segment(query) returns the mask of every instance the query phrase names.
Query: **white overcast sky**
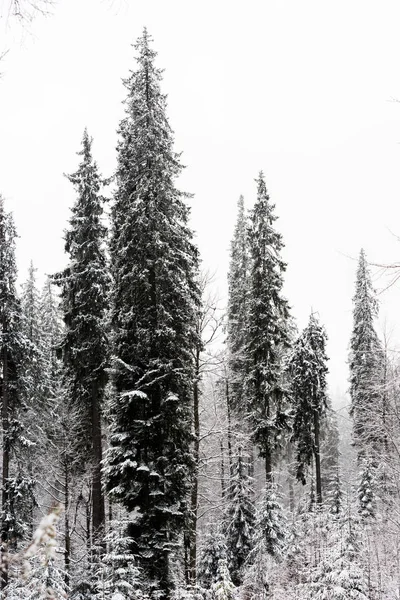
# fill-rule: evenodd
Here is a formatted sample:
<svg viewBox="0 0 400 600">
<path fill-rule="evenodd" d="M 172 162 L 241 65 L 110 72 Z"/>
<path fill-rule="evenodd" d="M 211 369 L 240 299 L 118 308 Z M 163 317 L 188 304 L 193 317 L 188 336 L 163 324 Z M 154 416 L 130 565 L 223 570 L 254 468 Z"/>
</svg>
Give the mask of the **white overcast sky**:
<svg viewBox="0 0 400 600">
<path fill-rule="evenodd" d="M 163 90 L 168 94 L 170 124 L 175 132 L 176 146 L 186 167 L 179 186 L 194 194 L 192 220 L 205 267 L 218 272 L 218 286 L 224 295 L 229 245 L 236 216 L 236 202 L 241 192 L 250 208 L 255 196 L 254 179 L 262 168 L 279 218 L 277 225 L 285 239 L 284 257 L 288 263 L 285 291 L 300 328 L 305 327 L 311 308 L 318 312 L 329 333 L 330 383 L 333 395 L 347 391 L 347 357 L 356 264 L 353 259 L 363 245 L 371 262 L 396 262 L 400 254 L 400 179 L 400 104 L 390 100 L 400 97 L 400 3 L 396 0 L 251 0 L 247 2 L 231 0 L 59 0 L 48 18 L 37 18 L 24 34 L 17 22 L 0 20 L 0 49 L 11 49 L 1 65 L 0 96 L 0 190 L 14 214 L 19 234 L 18 261 L 22 279 L 31 258 L 41 273 L 52 273 L 64 265 L 62 233 L 75 195 L 63 173 L 75 170 L 84 126 L 94 138 L 94 154 L 105 176 L 112 175 L 115 165 L 116 128 L 123 113 L 124 90 L 121 81 L 135 65 L 132 45 L 146 24 L 153 37 L 159 66 L 165 69 Z M 392 333 L 392 347 L 400 345 L 400 288 L 395 286 L 381 296 L 380 331 L 385 320 Z M 377 277 L 375 284 L 380 290 L 388 280 Z"/>
</svg>

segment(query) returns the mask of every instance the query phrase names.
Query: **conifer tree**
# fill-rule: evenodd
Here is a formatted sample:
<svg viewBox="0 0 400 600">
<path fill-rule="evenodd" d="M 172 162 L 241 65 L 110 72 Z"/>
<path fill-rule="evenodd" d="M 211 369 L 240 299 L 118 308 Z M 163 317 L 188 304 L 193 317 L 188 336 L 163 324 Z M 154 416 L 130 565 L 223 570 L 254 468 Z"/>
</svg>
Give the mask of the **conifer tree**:
<svg viewBox="0 0 400 600">
<path fill-rule="evenodd" d="M 310 574 L 310 581 L 304 586 L 306 594 L 299 596 L 305 600 L 370 600 L 371 598 L 368 580 L 363 568 L 359 561 L 361 550 L 354 534 L 351 530 L 344 533 L 333 530 L 333 542 L 324 555 L 313 568 Z"/>
<path fill-rule="evenodd" d="M 70 227 L 65 236 L 65 249 L 69 256 L 69 263 L 64 272 L 56 276 L 56 280 L 62 289 L 62 308 L 65 327 L 62 343 L 62 350 L 64 369 L 64 379 L 67 401 L 74 410 L 78 409 L 80 416 L 79 428 L 74 433 L 77 455 L 76 466 L 83 470 L 88 461 L 91 465 L 92 491 L 92 518 L 93 536 L 101 536 L 101 531 L 104 526 L 104 501 L 101 483 L 102 441 L 101 426 L 101 417 L 104 389 L 106 381 L 107 343 L 105 332 L 105 313 L 107 306 L 107 292 L 109 280 L 104 247 L 106 229 L 102 222 L 103 200 L 100 191 L 103 184 L 91 151 L 92 141 L 85 130 L 82 143 L 82 149 L 78 154 L 83 158 L 77 171 L 67 177 L 74 186 L 78 196 L 69 222 Z"/>
<path fill-rule="evenodd" d="M 215 600 L 233 600 L 235 597 L 235 592 L 236 588 L 231 579 L 228 567 L 226 558 L 218 559 L 217 567 L 217 571 L 216 578 L 214 582 L 211 587 L 211 597 Z"/>
<path fill-rule="evenodd" d="M 366 459 L 363 464 L 363 468 L 360 474 L 360 482 L 358 490 L 359 509 L 359 513 L 364 522 L 370 519 L 376 518 L 376 500 L 374 486 L 375 488 L 375 479 L 374 468 L 371 459 Z"/>
<path fill-rule="evenodd" d="M 327 389 L 326 377 L 328 369 L 326 365 L 327 357 L 325 352 L 326 334 L 324 329 L 318 322 L 313 313 L 310 317 L 308 325 L 295 343 L 289 362 L 289 368 L 291 375 L 291 386 L 295 413 L 293 427 L 293 438 L 297 446 L 297 478 L 305 485 L 307 469 L 314 458 L 316 479 L 316 495 L 317 501 L 320 505 L 322 501 L 320 442 L 321 421 L 326 412 L 327 404 Z"/>
<path fill-rule="evenodd" d="M 183 504 L 186 500 L 193 464 L 190 452 L 191 428 L 190 417 L 193 383 L 193 351 L 196 341 L 195 326 L 199 295 L 196 281 L 198 258 L 188 223 L 189 212 L 184 200 L 186 196 L 175 187 L 175 180 L 181 171 L 179 156 L 173 151 L 173 135 L 166 116 L 166 98 L 160 91 L 161 72 L 155 65 L 156 52 L 151 48 L 151 39 L 145 29 L 135 46 L 138 66 L 124 83 L 127 90 L 126 115 L 120 124 L 115 202 L 112 211 L 112 233 L 110 251 L 113 282 L 111 313 L 113 360 L 110 447 L 107 455 L 106 470 L 109 490 L 114 500 L 119 501 L 130 511 L 136 509 L 137 513 L 130 525 L 128 533 L 135 541 L 132 551 L 138 555 L 146 579 L 159 586 L 159 592 L 164 599 L 169 597 L 173 584 L 169 568 L 171 552 L 183 527 Z"/>
<path fill-rule="evenodd" d="M 289 535 L 287 521 L 282 507 L 277 498 L 276 487 L 274 484 L 268 483 L 263 493 L 263 497 L 257 513 L 255 528 L 254 548 L 250 556 L 255 556 L 258 554 L 265 554 L 277 560 L 281 559 L 286 548 L 288 535 Z"/>
<path fill-rule="evenodd" d="M 327 396 L 327 407 L 326 414 L 321 424 L 321 483 L 323 492 L 330 495 L 335 485 L 336 477 L 338 473 L 340 456 L 339 443 L 339 433 L 337 421 L 337 417 L 331 406 L 331 401 Z"/>
<path fill-rule="evenodd" d="M 12 472 L 12 459 L 16 457 L 15 453 L 21 441 L 22 433 L 20 424 L 17 418 L 21 400 L 20 391 L 22 384 L 22 375 L 21 366 L 27 343 L 21 331 L 21 307 L 16 291 L 16 283 L 17 273 L 15 257 L 15 245 L 16 231 L 11 214 L 6 212 L 3 198 L 0 195 L 0 366 L 2 441 L 2 478 L 1 535 L 2 551 L 12 541 L 16 539 L 21 533 L 16 512 L 15 489 L 18 478 L 18 469 Z M 5 588 L 8 581 L 8 570 L 4 567 L 1 577 L 1 589 Z"/>
<path fill-rule="evenodd" d="M 59 355 L 59 350 L 62 340 L 63 331 L 62 312 L 61 314 L 60 300 L 54 289 L 54 284 L 51 277 L 47 277 L 40 295 L 39 302 L 39 317 L 43 349 L 42 350 L 44 364 L 42 376 L 42 386 L 44 386 L 43 392 L 46 399 L 45 403 L 47 414 L 52 414 L 54 417 L 54 399 L 59 396 L 59 391 L 61 375 L 61 363 Z"/>
<path fill-rule="evenodd" d="M 361 249 L 356 278 L 356 289 L 353 301 L 353 327 L 350 345 L 351 349 L 349 362 L 350 370 L 350 381 L 351 413 L 353 421 L 354 442 L 357 448 L 359 460 L 373 453 L 377 458 L 384 442 L 384 434 L 382 430 L 381 415 L 383 399 L 382 395 L 383 367 L 384 357 L 380 341 L 374 327 L 374 321 L 378 313 L 378 305 L 373 288 L 364 250 Z"/>
<path fill-rule="evenodd" d="M 343 499 L 342 487 L 339 472 L 338 470 L 331 483 L 331 488 L 328 494 L 328 498 L 329 508 L 330 513 L 336 516 L 340 514 L 342 510 Z"/>
<path fill-rule="evenodd" d="M 227 550 L 226 537 L 222 530 L 217 528 L 214 526 L 209 531 L 204 540 L 201 551 L 198 572 L 198 580 L 200 585 L 205 589 L 210 589 L 213 584 L 217 581 L 218 575 L 218 566 L 221 560 L 227 560 Z"/>
<path fill-rule="evenodd" d="M 235 585 L 240 585 L 243 577 L 242 569 L 252 549 L 255 519 L 255 508 L 253 502 L 254 493 L 252 480 L 248 474 L 248 466 L 242 455 L 240 447 L 238 453 L 234 466 L 233 475 L 230 484 L 230 500 L 227 517 L 226 533 L 230 574 Z"/>
<path fill-rule="evenodd" d="M 230 263 L 228 277 L 227 337 L 229 366 L 230 400 L 232 406 L 241 417 L 246 414 L 244 391 L 244 384 L 246 373 L 246 351 L 249 290 L 248 288 L 249 264 L 248 229 L 243 196 L 240 196 L 238 203 L 238 214 L 230 251 Z"/>
<path fill-rule="evenodd" d="M 254 533 L 253 548 L 249 555 L 244 574 L 243 588 L 246 596 L 267 598 L 274 597 L 272 586 L 273 572 L 276 568 L 276 564 L 284 557 L 289 539 L 289 531 L 283 509 L 277 498 L 275 484 L 268 483 L 264 491 L 263 496 L 257 511 Z"/>
<path fill-rule="evenodd" d="M 42 448 L 47 444 L 43 436 L 44 429 L 43 424 L 46 420 L 45 416 L 46 360 L 44 344 L 44 331 L 42 326 L 40 294 L 36 284 L 36 270 L 31 261 L 26 282 L 22 285 L 21 304 L 22 315 L 21 322 L 21 328 L 27 342 L 23 368 L 23 385 L 21 391 L 21 408 L 19 412 L 19 420 L 24 430 L 24 444 L 21 450 L 21 459 L 20 474 L 24 473 L 28 489 L 33 490 L 41 471 Z M 32 529 L 34 520 L 33 512 L 36 500 L 30 493 L 31 503 L 28 520 Z"/>
<path fill-rule="evenodd" d="M 125 535 L 126 531 L 126 524 L 123 519 L 119 520 L 114 519 L 110 524 L 110 529 L 106 537 L 107 546 L 108 550 L 102 559 L 97 575 L 97 592 L 96 597 L 102 600 L 111 600 L 118 594 L 126 600 L 131 599 L 137 600 L 143 596 L 142 590 L 143 584 L 140 571 L 136 565 L 135 558 L 130 551 L 133 541 Z"/>
<path fill-rule="evenodd" d="M 248 341 L 246 347 L 246 358 L 249 370 L 247 378 L 246 393 L 250 419 L 254 432 L 254 440 L 259 446 L 261 456 L 265 458 L 266 482 L 272 481 L 272 472 L 274 452 L 282 437 L 282 431 L 287 425 L 288 416 L 285 410 L 285 401 L 286 391 L 282 382 L 282 370 L 281 366 L 282 350 L 289 345 L 288 322 L 289 311 L 286 299 L 282 297 L 283 276 L 286 266 L 280 255 L 283 245 L 282 236 L 274 229 L 274 223 L 277 218 L 274 213 L 274 206 L 269 199 L 262 171 L 257 181 L 257 200 L 251 213 L 249 233 L 249 243 L 251 264 L 249 277 L 248 328 Z"/>
</svg>

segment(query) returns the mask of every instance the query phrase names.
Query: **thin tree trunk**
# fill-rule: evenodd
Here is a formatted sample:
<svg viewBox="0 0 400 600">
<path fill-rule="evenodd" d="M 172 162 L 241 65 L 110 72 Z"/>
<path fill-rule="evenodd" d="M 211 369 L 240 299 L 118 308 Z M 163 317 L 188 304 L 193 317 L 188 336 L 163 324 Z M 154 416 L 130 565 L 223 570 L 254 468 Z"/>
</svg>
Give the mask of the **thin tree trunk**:
<svg viewBox="0 0 400 600">
<path fill-rule="evenodd" d="M 272 483 L 272 457 L 269 443 L 267 441 L 264 447 L 265 459 L 265 466 L 266 484 Z"/>
<path fill-rule="evenodd" d="M 273 482 L 272 471 L 272 457 L 270 441 L 267 434 L 264 442 L 265 462 L 266 486 Z M 268 398 L 263 400 L 266 402 L 266 406 L 265 415 L 269 421 L 270 415 L 270 403 Z"/>
<path fill-rule="evenodd" d="M 93 543 L 98 546 L 104 549 L 105 508 L 104 497 L 101 482 L 102 441 L 101 426 L 101 416 L 98 389 L 96 384 L 93 384 L 92 397 L 92 436 L 93 456 L 92 479 L 92 525 Z"/>
<path fill-rule="evenodd" d="M 220 442 L 220 450 L 221 460 L 220 464 L 221 482 L 221 487 L 222 499 L 224 500 L 226 496 L 225 475 L 224 455 L 224 451 L 223 440 L 221 437 Z"/>
<path fill-rule="evenodd" d="M 229 385 L 228 378 L 226 378 L 226 393 L 227 415 L 228 427 L 227 434 L 228 454 L 230 479 L 232 479 L 233 473 L 233 468 L 232 445 L 232 436 L 231 417 L 230 402 L 229 389 Z M 229 485 L 228 496 L 230 496 L 231 491 L 231 485 Z"/>
<path fill-rule="evenodd" d="M 195 379 L 193 393 L 193 411 L 194 433 L 194 445 L 193 449 L 194 463 L 194 477 L 191 491 L 190 512 L 190 529 L 189 538 L 190 536 L 189 562 L 190 580 L 193 586 L 196 584 L 197 576 L 197 529 L 198 507 L 198 482 L 199 472 L 200 450 L 200 425 L 199 402 L 200 348 L 197 348 L 195 359 Z"/>
<path fill-rule="evenodd" d="M 69 586 L 70 580 L 70 565 L 71 543 L 70 536 L 69 513 L 69 476 L 68 461 L 68 457 L 65 457 L 64 482 L 64 500 L 65 510 L 64 515 L 65 543 L 64 554 L 65 576 L 65 582 L 67 586 Z"/>
<path fill-rule="evenodd" d="M 314 409 L 314 426 L 315 448 L 314 452 L 315 460 L 316 482 L 316 501 L 318 505 L 322 505 L 322 493 L 321 472 L 320 449 L 320 427 L 319 416 L 318 411 Z"/>
<path fill-rule="evenodd" d="M 90 499 L 85 503 L 86 519 L 86 547 L 88 556 L 90 556 L 92 548 L 93 542 L 93 540 L 91 534 L 91 506 Z"/>
<path fill-rule="evenodd" d="M 9 439 L 8 441 L 9 427 L 8 413 L 9 407 L 8 368 L 8 359 L 7 348 L 3 347 L 3 375 L 2 398 L 2 416 L 3 438 L 2 471 L 2 508 L 4 516 L 9 511 L 9 489 L 8 485 L 10 453 L 9 452 Z M 7 522 L 3 518 L 1 536 L 3 556 L 7 549 L 7 545 L 9 541 L 9 534 Z M 2 561 L 1 585 L 1 589 L 6 588 L 8 581 L 8 568 L 7 561 Z"/>
<path fill-rule="evenodd" d="M 292 464 L 293 456 L 291 444 L 289 444 L 287 457 L 288 463 L 288 478 L 289 500 L 289 509 L 291 513 L 294 513 L 295 508 L 294 495 L 294 479 L 292 471 Z"/>
</svg>

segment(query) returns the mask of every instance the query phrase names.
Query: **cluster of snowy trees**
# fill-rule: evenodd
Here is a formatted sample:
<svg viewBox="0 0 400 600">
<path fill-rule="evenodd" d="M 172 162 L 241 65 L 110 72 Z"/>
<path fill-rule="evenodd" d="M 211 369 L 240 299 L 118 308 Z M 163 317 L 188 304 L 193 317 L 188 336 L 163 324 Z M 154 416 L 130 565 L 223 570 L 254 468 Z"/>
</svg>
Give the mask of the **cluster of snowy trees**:
<svg viewBox="0 0 400 600">
<path fill-rule="evenodd" d="M 282 290 L 286 265 L 281 256 L 283 240 L 275 225 L 277 218 L 262 171 L 257 178 L 254 207 L 247 213 L 241 196 L 231 245 L 228 306 L 223 312 L 199 268 L 200 259 L 193 238 L 185 195 L 175 184 L 182 169 L 166 114 L 166 99 L 160 88 L 162 76 L 146 29 L 136 43 L 137 67 L 126 80 L 125 116 L 119 126 L 118 160 L 110 212 L 105 210 L 104 187 L 111 183 L 102 177 L 92 156 L 92 138 L 84 131 L 78 170 L 68 177 L 77 194 L 65 236 L 66 269 L 48 278 L 42 291 L 38 289 L 33 265 L 20 293 L 16 293 L 15 227 L 0 198 L 0 356 L 2 463 L 0 530 L 2 563 L 1 588 L 3 598 L 50 598 L 145 599 L 335 599 L 380 600 L 400 597 L 399 399 L 396 362 L 375 332 L 377 305 L 365 254 L 361 251 L 357 276 L 349 362 L 352 431 L 344 414 L 333 411 L 327 388 L 326 331 L 314 312 L 304 330 L 299 333 Z M 54 554 L 44 562 L 33 557 L 30 572 L 21 573 L 10 557 L 30 540 L 36 524 L 54 503 L 64 506 Z"/>
</svg>

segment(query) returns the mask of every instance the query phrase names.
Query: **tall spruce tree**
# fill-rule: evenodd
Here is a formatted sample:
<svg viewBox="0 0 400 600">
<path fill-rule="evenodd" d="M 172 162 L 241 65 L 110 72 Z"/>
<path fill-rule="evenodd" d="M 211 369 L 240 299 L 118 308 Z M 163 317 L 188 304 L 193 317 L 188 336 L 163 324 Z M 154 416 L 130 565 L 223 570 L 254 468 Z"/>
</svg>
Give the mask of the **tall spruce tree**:
<svg viewBox="0 0 400 600">
<path fill-rule="evenodd" d="M 106 229 L 102 222 L 104 200 L 100 193 L 103 184 L 91 151 L 92 141 L 85 130 L 82 143 L 82 150 L 78 153 L 82 159 L 77 171 L 68 177 L 77 192 L 77 198 L 65 237 L 65 249 L 69 256 L 69 263 L 65 271 L 55 277 L 61 287 L 62 308 L 65 327 L 62 344 L 66 398 L 72 409 L 80 415 L 79 428 L 73 432 L 76 445 L 76 468 L 83 470 L 88 462 L 91 466 L 92 527 L 94 538 L 101 539 L 105 516 L 101 476 L 102 446 L 101 417 L 104 389 L 106 381 L 107 343 L 105 332 L 105 317 L 109 279 L 104 246 Z"/>
<path fill-rule="evenodd" d="M 252 549 L 253 545 L 253 537 L 255 521 L 255 514 L 253 481 L 248 474 L 248 466 L 239 446 L 238 452 L 233 469 L 233 473 L 230 484 L 230 491 L 229 495 L 230 499 L 227 516 L 226 534 L 229 570 L 234 584 L 239 586 L 243 580 L 243 568 Z"/>
<path fill-rule="evenodd" d="M 327 405 L 327 386 L 326 377 L 328 370 L 326 365 L 327 359 L 325 347 L 327 337 L 324 329 L 319 323 L 315 315 L 311 314 L 308 325 L 295 343 L 292 354 L 289 360 L 289 370 L 291 374 L 291 386 L 295 413 L 293 427 L 293 438 L 297 445 L 297 478 L 305 484 L 307 470 L 314 457 L 316 480 L 316 496 L 318 504 L 322 504 L 321 461 L 320 443 L 321 421 L 326 413 Z"/>
<path fill-rule="evenodd" d="M 21 329 L 26 340 L 26 350 L 24 354 L 23 375 L 23 384 L 21 388 L 21 408 L 18 416 L 20 423 L 24 430 L 24 444 L 21 449 L 20 471 L 28 485 L 27 487 L 31 490 L 26 499 L 28 509 L 31 532 L 33 534 L 35 499 L 32 494 L 43 468 L 42 461 L 43 451 L 46 441 L 43 437 L 44 430 L 43 423 L 45 423 L 46 358 L 44 350 L 44 332 L 42 328 L 40 295 L 36 282 L 36 270 L 31 262 L 28 273 L 28 278 L 22 286 L 21 303 L 22 316 L 21 321 Z"/>
<path fill-rule="evenodd" d="M 151 585 L 151 590 L 165 598 L 169 598 L 173 585 L 170 569 L 170 553 L 182 532 L 184 520 L 183 507 L 186 502 L 193 463 L 190 451 L 191 432 L 190 413 L 193 385 L 193 353 L 196 341 L 195 323 L 199 297 L 197 282 L 198 256 L 188 224 L 189 211 L 184 201 L 185 195 L 175 187 L 175 180 L 182 168 L 173 147 L 173 135 L 166 116 L 166 98 L 160 91 L 161 72 L 155 65 L 156 52 L 151 48 L 151 39 L 145 29 L 135 46 L 138 66 L 124 82 L 128 94 L 125 102 L 126 116 L 120 124 L 115 202 L 112 211 L 111 266 L 113 281 L 111 315 L 113 355 L 110 446 L 107 457 L 106 468 L 109 490 L 113 499 L 122 503 L 130 511 L 135 510 L 128 533 L 134 541 L 132 551 L 137 554 L 146 579 Z"/>
<path fill-rule="evenodd" d="M 384 443 L 385 433 L 382 429 L 383 375 L 384 356 L 381 344 L 374 327 L 374 321 L 378 313 L 378 305 L 373 288 L 364 250 L 361 249 L 356 278 L 356 289 L 353 301 L 353 327 L 350 345 L 351 349 L 349 362 L 350 370 L 350 380 L 351 414 L 353 418 L 353 426 L 354 440 L 358 453 L 359 460 L 365 457 L 374 455 L 377 460 Z"/>
<path fill-rule="evenodd" d="M 262 171 L 257 181 L 257 199 L 251 214 L 251 222 L 249 230 L 249 242 L 251 263 L 249 278 L 248 327 L 248 340 L 246 346 L 246 359 L 248 363 L 248 372 L 246 390 L 250 421 L 253 428 L 255 441 L 259 446 L 261 456 L 265 458 L 266 482 L 272 481 L 272 472 L 274 452 L 282 437 L 282 430 L 286 427 L 288 415 L 285 410 L 285 400 L 286 392 L 282 382 L 282 370 L 281 366 L 282 350 L 289 345 L 288 326 L 289 311 L 287 302 L 282 295 L 283 276 L 286 266 L 280 255 L 283 245 L 282 237 L 273 226 L 277 218 L 274 213 L 274 206 L 269 199 Z"/>
<path fill-rule="evenodd" d="M 238 214 L 230 251 L 230 263 L 228 277 L 227 337 L 228 351 L 230 392 L 229 397 L 232 406 L 239 415 L 243 416 L 246 412 L 244 390 L 244 384 L 246 373 L 246 351 L 248 309 L 249 283 L 248 279 L 249 263 L 248 232 L 243 196 L 240 196 L 238 203 Z"/>
<path fill-rule="evenodd" d="M 21 367 L 24 354 L 26 350 L 26 342 L 21 329 L 21 308 L 16 289 L 17 271 L 15 257 L 15 244 L 16 232 L 11 213 L 6 212 L 3 198 L 0 195 L 0 366 L 2 441 L 2 476 L 1 517 L 1 542 L 3 551 L 21 535 L 21 528 L 17 518 L 18 504 L 15 492 L 20 480 L 16 458 L 18 458 L 18 449 L 21 443 L 22 432 L 18 417 L 21 400 L 22 371 Z M 8 575 L 7 564 L 3 564 L 1 576 L 1 589 L 5 588 L 8 582 Z"/>
<path fill-rule="evenodd" d="M 59 298 L 55 291 L 53 282 L 51 277 L 47 277 L 40 295 L 39 306 L 39 313 L 44 359 L 44 370 L 42 375 L 47 412 L 53 415 L 54 404 L 54 400 L 58 395 L 60 386 L 61 370 L 61 362 L 58 350 L 62 341 L 63 327 L 62 316 Z"/>
</svg>

